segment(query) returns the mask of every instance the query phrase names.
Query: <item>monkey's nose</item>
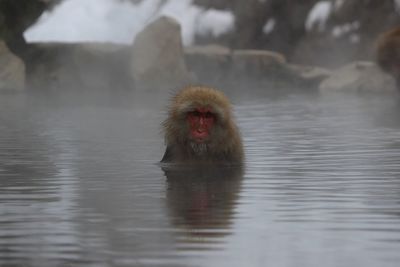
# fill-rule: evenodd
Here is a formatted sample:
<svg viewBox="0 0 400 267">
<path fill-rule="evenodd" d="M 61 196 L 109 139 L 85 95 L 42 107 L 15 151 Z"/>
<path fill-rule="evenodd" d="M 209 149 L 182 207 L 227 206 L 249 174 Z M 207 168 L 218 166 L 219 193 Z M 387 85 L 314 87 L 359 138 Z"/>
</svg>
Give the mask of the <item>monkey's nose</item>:
<svg viewBox="0 0 400 267">
<path fill-rule="evenodd" d="M 202 127 L 198 127 L 200 128 L 197 128 L 197 132 L 202 133 L 206 131 L 206 129 Z"/>
</svg>

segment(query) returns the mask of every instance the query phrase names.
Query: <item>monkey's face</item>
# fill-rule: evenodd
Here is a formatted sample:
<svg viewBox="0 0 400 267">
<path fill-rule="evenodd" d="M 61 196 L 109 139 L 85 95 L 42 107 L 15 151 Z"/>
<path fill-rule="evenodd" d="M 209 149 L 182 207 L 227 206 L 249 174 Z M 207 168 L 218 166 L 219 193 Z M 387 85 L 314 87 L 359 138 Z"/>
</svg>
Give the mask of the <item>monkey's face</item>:
<svg viewBox="0 0 400 267">
<path fill-rule="evenodd" d="M 197 143 L 204 143 L 210 140 L 211 132 L 216 120 L 216 116 L 214 112 L 210 108 L 204 107 L 198 107 L 193 110 L 188 112 L 186 117 L 189 128 L 189 139 L 194 141 Z"/>
</svg>

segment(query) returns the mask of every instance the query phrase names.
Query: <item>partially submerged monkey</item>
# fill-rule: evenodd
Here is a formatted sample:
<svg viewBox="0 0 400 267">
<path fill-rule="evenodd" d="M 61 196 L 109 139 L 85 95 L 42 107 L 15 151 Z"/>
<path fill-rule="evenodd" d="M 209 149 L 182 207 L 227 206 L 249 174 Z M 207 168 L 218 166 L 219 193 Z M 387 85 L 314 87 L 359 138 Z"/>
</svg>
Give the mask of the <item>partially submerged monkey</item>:
<svg viewBox="0 0 400 267">
<path fill-rule="evenodd" d="M 376 50 L 377 62 L 380 67 L 386 72 L 395 78 L 398 89 L 400 90 L 400 27 L 387 31 L 378 38 Z"/>
<path fill-rule="evenodd" d="M 211 88 L 202 86 L 195 86 L 185 88 L 174 97 L 168 111 L 168 118 L 163 122 L 165 136 L 166 150 L 161 162 L 178 163 L 194 163 L 201 162 L 241 164 L 244 156 L 241 138 L 233 117 L 230 103 L 226 96 L 221 92 Z"/>
</svg>

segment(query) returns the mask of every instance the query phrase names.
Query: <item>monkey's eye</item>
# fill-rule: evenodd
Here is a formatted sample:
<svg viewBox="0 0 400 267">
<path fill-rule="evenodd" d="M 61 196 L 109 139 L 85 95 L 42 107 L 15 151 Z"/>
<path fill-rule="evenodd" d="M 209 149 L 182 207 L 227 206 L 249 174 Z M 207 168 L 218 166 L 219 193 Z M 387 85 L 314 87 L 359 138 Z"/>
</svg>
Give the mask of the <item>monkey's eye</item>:
<svg viewBox="0 0 400 267">
<path fill-rule="evenodd" d="M 188 117 L 195 118 L 213 119 L 217 118 L 216 117 L 216 116 L 213 112 L 209 111 L 201 112 L 203 111 L 194 110 L 187 113 L 187 115 Z"/>
<path fill-rule="evenodd" d="M 188 115 L 196 117 L 200 117 L 201 115 L 201 113 L 199 111 L 195 110 L 196 111 L 192 111 L 188 113 Z"/>
<path fill-rule="evenodd" d="M 205 118 L 213 118 L 214 116 L 214 114 L 210 112 L 206 112 L 205 114 Z"/>
</svg>

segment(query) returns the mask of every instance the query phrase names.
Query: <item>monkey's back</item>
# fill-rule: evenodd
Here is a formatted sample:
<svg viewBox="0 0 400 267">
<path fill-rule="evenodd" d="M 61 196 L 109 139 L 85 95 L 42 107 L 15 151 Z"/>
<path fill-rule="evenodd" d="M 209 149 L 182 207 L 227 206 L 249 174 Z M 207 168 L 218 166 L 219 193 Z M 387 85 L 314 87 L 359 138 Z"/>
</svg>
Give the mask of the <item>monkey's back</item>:
<svg viewBox="0 0 400 267">
<path fill-rule="evenodd" d="M 390 73 L 394 64 L 399 64 L 400 60 L 400 27 L 396 28 L 388 31 L 382 34 L 378 39 L 376 46 L 376 52 L 377 62 L 382 69 Z"/>
</svg>

